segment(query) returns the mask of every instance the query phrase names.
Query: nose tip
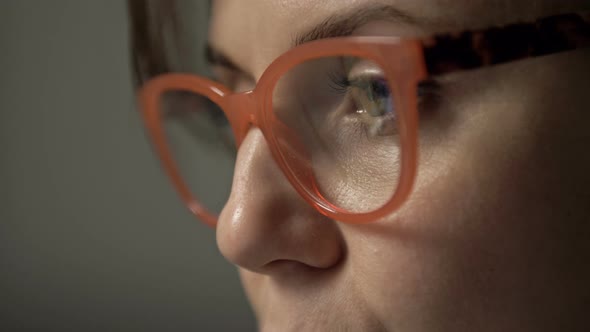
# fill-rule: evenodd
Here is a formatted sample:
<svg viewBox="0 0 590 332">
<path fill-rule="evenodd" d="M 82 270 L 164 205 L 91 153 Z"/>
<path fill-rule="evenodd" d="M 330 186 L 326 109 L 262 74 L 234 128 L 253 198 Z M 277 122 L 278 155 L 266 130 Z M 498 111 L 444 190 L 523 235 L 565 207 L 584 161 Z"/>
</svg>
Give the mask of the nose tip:
<svg viewBox="0 0 590 332">
<path fill-rule="evenodd" d="M 230 197 L 219 218 L 217 229 L 217 240 L 220 251 L 227 260 L 241 267 L 255 272 L 274 275 L 290 270 L 295 266 L 318 269 L 326 269 L 338 264 L 343 254 L 343 241 L 337 224 L 322 215 L 304 201 L 290 185 L 272 159 L 265 141 L 260 131 L 255 128 L 250 130 L 239 151 L 234 174 L 234 181 Z"/>
<path fill-rule="evenodd" d="M 337 264 L 342 255 L 342 250 L 340 234 L 335 226 L 330 221 L 324 220 L 313 221 L 301 219 L 292 211 L 285 207 L 276 207 L 266 213 L 255 206 L 246 207 L 237 205 L 226 208 L 220 217 L 223 221 L 219 223 L 217 230 L 217 240 L 220 251 L 227 260 L 236 265 L 254 272 L 266 274 L 278 274 L 297 265 L 318 269 L 327 269 Z"/>
</svg>

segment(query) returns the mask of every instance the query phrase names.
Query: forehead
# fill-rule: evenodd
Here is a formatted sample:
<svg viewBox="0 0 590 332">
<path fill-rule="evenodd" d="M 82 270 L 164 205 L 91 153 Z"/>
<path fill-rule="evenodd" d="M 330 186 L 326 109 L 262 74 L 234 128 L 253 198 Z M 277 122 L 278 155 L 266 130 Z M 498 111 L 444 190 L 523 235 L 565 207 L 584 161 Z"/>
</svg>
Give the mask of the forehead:
<svg viewBox="0 0 590 332">
<path fill-rule="evenodd" d="M 391 33 L 401 36 L 434 34 L 439 32 L 479 28 L 530 19 L 563 11 L 576 11 L 588 6 L 589 1 L 583 0 L 395 0 L 214 0 L 213 4 L 209 37 L 210 43 L 217 49 L 228 56 L 238 65 L 254 73 L 259 73 L 275 58 L 290 48 L 299 34 L 309 30 L 332 16 L 353 11 L 370 5 L 389 5 L 410 16 L 418 23 L 412 30 L 400 24 L 392 23 Z"/>
<path fill-rule="evenodd" d="M 338 0 L 328 0 L 324 1 L 310 0 L 214 0 L 213 4 L 209 36 L 210 43 L 229 57 L 241 67 L 251 67 L 274 58 L 289 48 L 296 34 L 309 28 L 336 12 L 362 1 Z"/>
</svg>

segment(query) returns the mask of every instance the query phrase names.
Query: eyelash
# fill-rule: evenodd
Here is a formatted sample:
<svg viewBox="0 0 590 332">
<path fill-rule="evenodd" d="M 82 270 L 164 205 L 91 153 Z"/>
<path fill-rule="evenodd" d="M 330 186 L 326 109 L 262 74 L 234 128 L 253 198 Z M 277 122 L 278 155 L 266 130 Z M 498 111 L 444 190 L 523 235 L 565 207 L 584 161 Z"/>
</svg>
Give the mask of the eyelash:
<svg viewBox="0 0 590 332">
<path fill-rule="evenodd" d="M 341 94 L 345 94 L 351 86 L 351 82 L 349 80 L 346 76 L 339 73 L 334 72 L 330 72 L 329 74 L 328 72 L 329 83 L 328 83 L 330 88 L 335 92 Z"/>
<path fill-rule="evenodd" d="M 436 80 L 428 80 L 419 83 L 417 93 L 419 109 L 421 111 L 432 110 L 432 108 L 437 106 L 441 96 L 440 94 L 441 86 Z M 329 82 L 329 87 L 335 92 L 339 94 L 346 94 L 350 88 L 354 86 L 354 83 L 341 73 L 332 72 L 328 74 Z M 384 80 L 383 78 L 379 78 L 377 79 Z"/>
</svg>

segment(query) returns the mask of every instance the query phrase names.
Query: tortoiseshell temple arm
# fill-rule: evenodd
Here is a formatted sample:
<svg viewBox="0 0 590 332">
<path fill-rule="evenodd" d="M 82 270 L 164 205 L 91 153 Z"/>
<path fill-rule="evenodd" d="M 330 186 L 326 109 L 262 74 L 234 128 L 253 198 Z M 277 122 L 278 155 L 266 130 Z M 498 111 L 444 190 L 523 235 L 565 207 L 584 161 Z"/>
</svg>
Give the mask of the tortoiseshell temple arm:
<svg viewBox="0 0 590 332">
<path fill-rule="evenodd" d="M 433 37 L 423 40 L 425 59 L 429 76 L 440 75 L 456 71 L 472 69 L 533 57 L 540 56 L 587 47 L 590 47 L 590 13 L 583 14 L 570 14 L 554 16 L 540 19 L 533 23 L 522 23 L 478 31 L 472 31 Z"/>
</svg>

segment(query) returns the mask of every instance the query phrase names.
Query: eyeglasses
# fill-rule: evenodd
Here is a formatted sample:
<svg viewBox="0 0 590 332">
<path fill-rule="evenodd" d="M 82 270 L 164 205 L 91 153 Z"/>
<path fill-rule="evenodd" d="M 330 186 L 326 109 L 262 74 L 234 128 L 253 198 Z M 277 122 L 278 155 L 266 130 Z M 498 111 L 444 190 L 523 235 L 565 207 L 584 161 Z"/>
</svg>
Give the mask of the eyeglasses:
<svg viewBox="0 0 590 332">
<path fill-rule="evenodd" d="M 590 46 L 590 17 L 577 14 L 568 14 L 541 19 L 531 24 L 518 24 L 485 30 L 438 36 L 419 40 L 407 40 L 391 37 L 341 37 L 310 42 L 292 49 L 275 60 L 262 75 L 254 90 L 235 94 L 224 86 L 209 79 L 189 74 L 173 73 L 161 75 L 147 82 L 140 90 L 139 97 L 142 112 L 149 135 L 165 170 L 182 198 L 194 214 L 210 226 L 215 226 L 218 214 L 229 197 L 237 151 L 252 126 L 259 128 L 278 167 L 301 197 L 321 213 L 335 220 L 350 223 L 364 223 L 378 220 L 399 208 L 411 193 L 417 171 L 418 159 L 418 110 L 429 97 L 431 85 L 425 84 L 431 77 L 461 70 L 473 69 Z"/>
</svg>

